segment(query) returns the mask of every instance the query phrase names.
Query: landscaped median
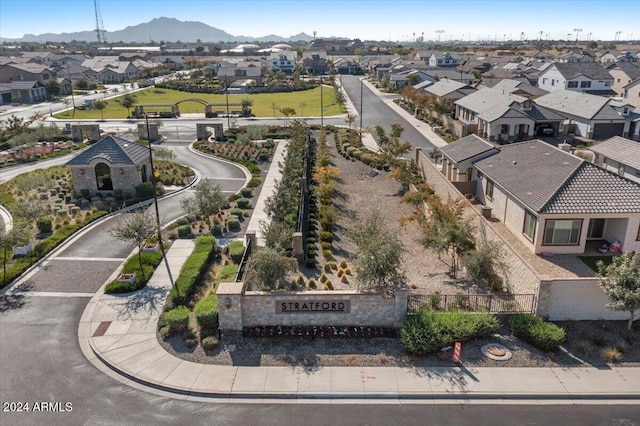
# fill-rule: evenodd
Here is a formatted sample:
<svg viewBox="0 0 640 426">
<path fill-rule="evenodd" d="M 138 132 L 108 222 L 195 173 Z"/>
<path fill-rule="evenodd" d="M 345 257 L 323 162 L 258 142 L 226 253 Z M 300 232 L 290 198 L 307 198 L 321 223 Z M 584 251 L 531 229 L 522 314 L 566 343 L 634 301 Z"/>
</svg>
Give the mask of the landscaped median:
<svg viewBox="0 0 640 426">
<path fill-rule="evenodd" d="M 105 288 L 104 293 L 109 294 L 126 293 L 136 291 L 144 287 L 151 277 L 155 269 L 162 262 L 162 253 L 156 251 L 140 252 L 140 257 L 136 256 L 130 257 L 126 262 L 118 278 L 108 284 Z"/>
</svg>

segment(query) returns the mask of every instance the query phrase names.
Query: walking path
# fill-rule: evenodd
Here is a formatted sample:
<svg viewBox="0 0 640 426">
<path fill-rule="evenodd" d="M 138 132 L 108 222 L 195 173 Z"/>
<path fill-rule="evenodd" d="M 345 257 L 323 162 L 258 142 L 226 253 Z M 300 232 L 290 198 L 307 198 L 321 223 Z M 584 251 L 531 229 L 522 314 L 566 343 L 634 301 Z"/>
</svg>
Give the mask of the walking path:
<svg viewBox="0 0 640 426">
<path fill-rule="evenodd" d="M 120 381 L 152 393 L 178 398 L 227 402 L 269 402 L 282 399 L 338 403 L 380 400 L 397 403 L 424 400 L 529 400 L 533 403 L 543 403 L 547 400 L 577 400 L 639 403 L 640 395 L 640 368 L 614 368 L 606 370 L 591 368 L 467 368 L 463 366 L 430 368 L 368 367 L 256 367 L 205 365 L 182 360 L 166 352 L 156 338 L 156 325 L 171 286 L 165 268 L 161 265 L 143 290 L 127 295 L 105 295 L 99 290 L 90 301 L 81 319 L 78 332 L 81 348 L 89 360 L 101 370 Z M 176 240 L 166 254 L 172 271 L 178 271 L 195 246 L 192 240 Z"/>
</svg>

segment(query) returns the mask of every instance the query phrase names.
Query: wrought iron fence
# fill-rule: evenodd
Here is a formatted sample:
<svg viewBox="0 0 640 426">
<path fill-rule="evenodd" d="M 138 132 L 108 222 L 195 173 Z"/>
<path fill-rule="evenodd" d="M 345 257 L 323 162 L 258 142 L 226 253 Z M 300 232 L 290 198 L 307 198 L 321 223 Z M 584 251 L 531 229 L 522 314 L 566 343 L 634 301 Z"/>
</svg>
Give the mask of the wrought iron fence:
<svg viewBox="0 0 640 426">
<path fill-rule="evenodd" d="M 251 240 L 247 238 L 247 244 L 244 251 L 234 282 L 243 282 L 246 271 L 247 264 L 251 256 L 252 249 Z"/>
<path fill-rule="evenodd" d="M 536 304 L 536 294 L 473 294 L 469 295 L 465 294 L 447 295 L 436 294 L 430 295 L 410 294 L 408 297 L 408 305 L 407 309 L 408 313 L 414 312 L 418 312 L 422 306 L 426 306 L 431 309 L 440 311 L 461 310 L 475 312 L 487 312 L 500 314 L 521 313 L 534 313 Z"/>
</svg>

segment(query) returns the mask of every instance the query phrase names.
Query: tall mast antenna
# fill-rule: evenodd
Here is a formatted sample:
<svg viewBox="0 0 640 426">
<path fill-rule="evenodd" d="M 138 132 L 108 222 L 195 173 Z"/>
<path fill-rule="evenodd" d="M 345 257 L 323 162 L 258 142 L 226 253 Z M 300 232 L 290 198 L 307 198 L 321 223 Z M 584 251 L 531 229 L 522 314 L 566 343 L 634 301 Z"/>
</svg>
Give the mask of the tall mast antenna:
<svg viewBox="0 0 640 426">
<path fill-rule="evenodd" d="M 106 34 L 106 30 L 104 28 L 103 20 L 102 19 L 98 0 L 94 0 L 94 4 L 96 24 L 96 28 L 95 30 L 97 34 L 97 39 L 99 44 L 107 44 Z"/>
</svg>

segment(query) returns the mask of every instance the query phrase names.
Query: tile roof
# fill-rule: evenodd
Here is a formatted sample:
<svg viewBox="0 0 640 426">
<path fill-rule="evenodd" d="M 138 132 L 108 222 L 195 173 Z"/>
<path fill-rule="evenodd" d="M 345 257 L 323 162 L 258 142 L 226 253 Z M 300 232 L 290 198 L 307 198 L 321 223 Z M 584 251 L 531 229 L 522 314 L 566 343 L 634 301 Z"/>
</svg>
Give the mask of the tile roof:
<svg viewBox="0 0 640 426">
<path fill-rule="evenodd" d="M 533 211 L 540 212 L 545 205 L 584 161 L 568 153 L 539 140 L 532 140 L 519 143 L 501 146 L 499 153 L 475 163 L 476 168 Z"/>
<path fill-rule="evenodd" d="M 112 136 L 107 136 L 92 145 L 80 154 L 65 164 L 70 166 L 77 165 L 86 165 L 96 158 L 101 158 L 112 164 L 119 164 L 127 165 L 138 164 L 149 155 L 148 148 L 118 137 Z"/>
<path fill-rule="evenodd" d="M 594 80 L 610 80 L 613 78 L 601 64 L 593 62 L 587 62 L 583 63 L 558 63 L 554 64 L 557 70 L 568 80 L 576 78 L 582 75 Z"/>
<path fill-rule="evenodd" d="M 636 80 L 634 79 L 640 78 L 640 67 L 637 63 L 627 62 L 618 62 L 609 67 L 610 70 L 617 68 L 623 71 L 631 80 Z"/>
<path fill-rule="evenodd" d="M 441 151 L 454 162 L 458 163 L 491 150 L 498 152 L 498 148 L 493 144 L 474 134 L 470 134 L 441 148 Z"/>
<path fill-rule="evenodd" d="M 620 119 L 621 117 L 611 108 L 604 108 L 610 102 L 609 98 L 573 91 L 561 89 L 540 97 L 534 100 L 535 104 L 557 111 L 588 119 L 596 118 L 601 119 Z"/>
<path fill-rule="evenodd" d="M 517 95 L 507 93 L 489 88 L 483 88 L 455 102 L 455 104 L 459 105 L 472 111 L 477 113 L 481 113 L 499 105 L 509 105 L 514 102 L 524 102 L 527 98 Z"/>
<path fill-rule="evenodd" d="M 640 185 L 636 183 L 587 162 L 584 162 L 562 186 L 543 208 L 542 212 L 548 214 L 604 214 L 627 213 L 640 213 Z"/>
<path fill-rule="evenodd" d="M 562 115 L 557 113 L 547 108 L 537 105 L 532 102 L 530 110 L 524 109 L 521 104 L 516 104 L 512 105 L 512 108 L 522 112 L 528 116 L 536 122 L 541 121 L 561 121 L 566 118 Z"/>
<path fill-rule="evenodd" d="M 457 81 L 449 80 L 447 77 L 436 82 L 425 90 L 426 92 L 431 93 L 439 97 L 441 97 L 451 93 L 468 86 L 467 84 Z"/>
<path fill-rule="evenodd" d="M 611 159 L 615 161 L 632 167 L 637 170 L 640 170 L 640 143 L 629 139 L 618 136 L 614 136 L 602 142 L 596 144 L 589 148 L 590 150 L 596 153 Z"/>
</svg>

